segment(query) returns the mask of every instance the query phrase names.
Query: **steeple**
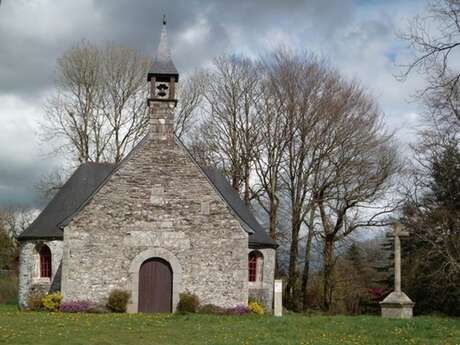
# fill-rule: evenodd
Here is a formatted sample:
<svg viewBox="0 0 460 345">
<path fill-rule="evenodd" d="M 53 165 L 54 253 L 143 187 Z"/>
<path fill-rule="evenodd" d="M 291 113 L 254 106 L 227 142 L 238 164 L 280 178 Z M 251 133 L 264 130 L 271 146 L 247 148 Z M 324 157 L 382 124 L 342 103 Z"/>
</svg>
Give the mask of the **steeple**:
<svg viewBox="0 0 460 345">
<path fill-rule="evenodd" d="M 166 26 L 166 18 L 164 15 L 162 29 L 160 35 L 160 40 L 157 51 L 153 60 L 153 63 L 148 74 L 148 81 L 150 81 L 152 77 L 158 76 L 159 77 L 169 77 L 171 76 L 175 78 L 175 82 L 178 82 L 179 77 L 178 72 L 171 58 L 171 54 L 170 49 L 168 44 L 168 40 Z"/>
<path fill-rule="evenodd" d="M 168 42 L 166 27 L 166 18 L 163 16 L 163 25 L 160 36 L 160 40 L 158 48 L 148 75 L 147 79 L 150 84 L 150 94 L 148 100 L 150 123 L 149 132 L 153 140 L 159 145 L 165 145 L 169 146 L 174 145 L 174 109 L 177 103 L 175 96 L 176 84 L 179 79 L 179 74 L 172 60 Z"/>
</svg>

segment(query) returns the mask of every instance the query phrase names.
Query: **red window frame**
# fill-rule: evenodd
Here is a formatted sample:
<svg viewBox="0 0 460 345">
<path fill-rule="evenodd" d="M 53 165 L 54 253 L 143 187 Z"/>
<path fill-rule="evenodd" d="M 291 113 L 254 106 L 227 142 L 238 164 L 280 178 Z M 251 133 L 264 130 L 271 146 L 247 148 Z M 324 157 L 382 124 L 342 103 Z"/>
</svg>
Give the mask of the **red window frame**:
<svg viewBox="0 0 460 345">
<path fill-rule="evenodd" d="M 44 245 L 40 250 L 39 252 L 40 260 L 40 277 L 43 278 L 51 278 L 52 267 L 51 252 L 48 246 Z"/>
<path fill-rule="evenodd" d="M 258 257 L 255 252 L 251 252 L 249 255 L 248 262 L 248 278 L 249 282 L 255 282 L 257 279 L 257 261 Z"/>
</svg>

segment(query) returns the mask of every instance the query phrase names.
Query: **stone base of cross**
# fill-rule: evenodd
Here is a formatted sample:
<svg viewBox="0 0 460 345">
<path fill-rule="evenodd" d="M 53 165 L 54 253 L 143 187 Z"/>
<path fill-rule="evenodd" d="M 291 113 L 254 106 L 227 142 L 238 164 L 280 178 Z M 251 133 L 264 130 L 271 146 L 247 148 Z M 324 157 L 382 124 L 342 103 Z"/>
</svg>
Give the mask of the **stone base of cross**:
<svg viewBox="0 0 460 345">
<path fill-rule="evenodd" d="M 387 318 L 405 319 L 409 319 L 413 317 L 413 308 L 415 304 L 403 291 L 399 292 L 393 291 L 380 303 L 381 309 L 381 313 L 382 317 Z"/>
<path fill-rule="evenodd" d="M 410 236 L 408 232 L 402 230 L 401 224 L 397 223 L 393 226 L 394 246 L 394 254 L 395 286 L 394 291 L 387 296 L 380 304 L 381 307 L 382 317 L 404 319 L 410 319 L 413 315 L 413 308 L 415 304 L 405 293 L 401 291 L 401 250 L 400 237 L 405 237 Z"/>
</svg>

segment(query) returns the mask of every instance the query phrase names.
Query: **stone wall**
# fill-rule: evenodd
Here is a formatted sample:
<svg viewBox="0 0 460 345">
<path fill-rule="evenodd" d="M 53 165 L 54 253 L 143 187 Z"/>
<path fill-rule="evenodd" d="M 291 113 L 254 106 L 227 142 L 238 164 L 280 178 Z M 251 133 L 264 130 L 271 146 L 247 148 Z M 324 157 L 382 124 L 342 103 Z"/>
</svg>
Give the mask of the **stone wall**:
<svg viewBox="0 0 460 345">
<path fill-rule="evenodd" d="M 271 311 L 273 307 L 273 292 L 274 284 L 275 262 L 275 249 L 268 248 L 266 249 L 257 249 L 263 256 L 263 269 L 262 276 L 261 280 L 254 282 L 248 282 L 248 296 L 253 298 L 263 303 L 267 310 Z M 254 249 L 248 249 L 248 255 L 252 250 Z"/>
<path fill-rule="evenodd" d="M 140 254 L 152 249 L 168 252 L 176 259 L 181 271 L 181 290 L 197 294 L 202 302 L 228 307 L 248 303 L 247 263 L 248 236 L 221 197 L 182 147 L 170 141 L 170 136 L 159 136 L 152 134 L 140 144 L 128 157 L 106 183 L 64 230 L 64 249 L 62 291 L 66 300 L 81 299 L 104 303 L 112 289 L 120 288 L 132 291 L 135 277 L 130 268 Z M 152 103 L 159 124 L 163 118 L 170 118 L 172 110 L 167 103 Z M 154 130 L 162 132 L 161 125 Z"/>
<path fill-rule="evenodd" d="M 59 291 L 61 287 L 61 275 L 62 255 L 63 241 L 55 240 L 57 241 L 24 241 L 20 243 L 19 283 L 18 292 L 18 302 L 21 309 L 25 309 L 27 306 L 27 298 L 30 292 L 39 292 L 43 293 L 55 291 Z M 39 256 L 36 248 L 41 244 L 46 244 L 50 249 L 52 257 L 52 274 L 51 279 L 45 278 L 40 278 L 39 263 Z"/>
</svg>

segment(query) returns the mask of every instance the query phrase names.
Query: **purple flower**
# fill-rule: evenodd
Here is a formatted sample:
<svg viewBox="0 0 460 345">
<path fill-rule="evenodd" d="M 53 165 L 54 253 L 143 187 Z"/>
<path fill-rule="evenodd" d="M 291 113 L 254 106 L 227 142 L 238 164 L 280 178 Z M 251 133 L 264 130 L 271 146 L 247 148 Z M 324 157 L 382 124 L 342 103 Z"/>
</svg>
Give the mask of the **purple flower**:
<svg viewBox="0 0 460 345">
<path fill-rule="evenodd" d="M 246 307 L 247 306 L 241 305 L 234 306 L 236 307 L 226 309 L 226 314 L 231 315 L 243 315 L 248 313 L 248 308 Z"/>
<path fill-rule="evenodd" d="M 61 302 L 59 310 L 62 312 L 72 313 L 87 312 L 93 305 L 91 302 L 87 301 L 82 301 L 74 300 L 76 301 Z"/>
</svg>

